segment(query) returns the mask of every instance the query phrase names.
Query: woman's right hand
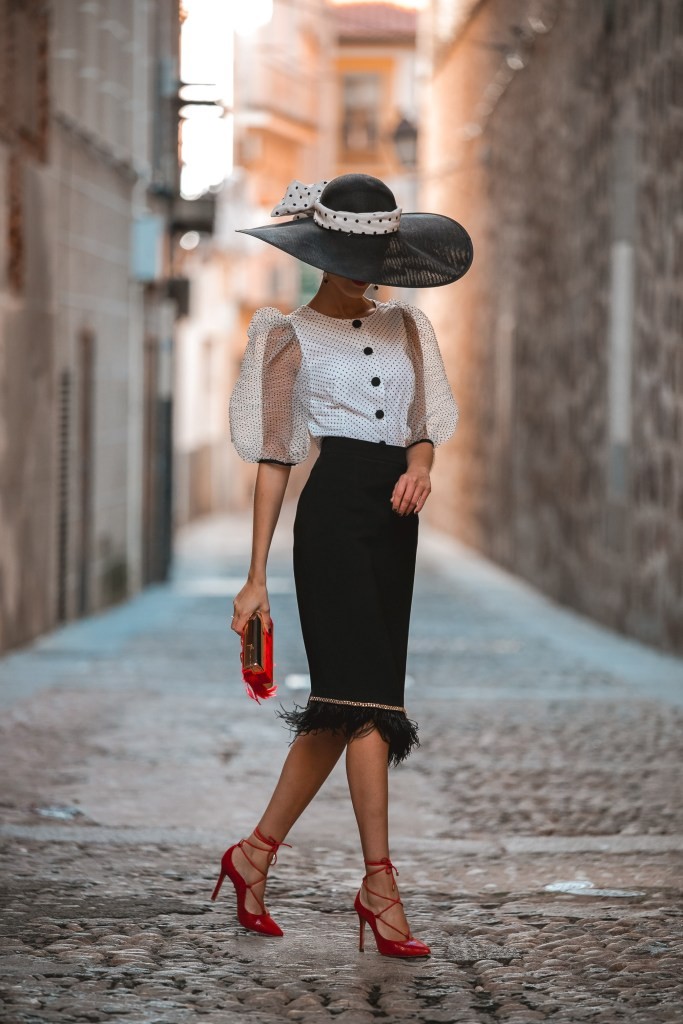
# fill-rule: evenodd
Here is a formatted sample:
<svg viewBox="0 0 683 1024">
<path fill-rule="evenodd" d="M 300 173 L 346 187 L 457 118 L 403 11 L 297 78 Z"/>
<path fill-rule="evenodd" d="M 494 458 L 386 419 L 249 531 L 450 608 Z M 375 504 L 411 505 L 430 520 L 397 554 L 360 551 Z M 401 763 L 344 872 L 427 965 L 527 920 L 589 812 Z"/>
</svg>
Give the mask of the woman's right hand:
<svg viewBox="0 0 683 1024">
<path fill-rule="evenodd" d="M 231 622 L 231 629 L 240 635 L 250 617 L 257 611 L 261 612 L 266 629 L 270 630 L 271 626 L 270 609 L 267 589 L 266 585 L 248 581 L 236 596 L 233 603 L 235 613 Z"/>
</svg>

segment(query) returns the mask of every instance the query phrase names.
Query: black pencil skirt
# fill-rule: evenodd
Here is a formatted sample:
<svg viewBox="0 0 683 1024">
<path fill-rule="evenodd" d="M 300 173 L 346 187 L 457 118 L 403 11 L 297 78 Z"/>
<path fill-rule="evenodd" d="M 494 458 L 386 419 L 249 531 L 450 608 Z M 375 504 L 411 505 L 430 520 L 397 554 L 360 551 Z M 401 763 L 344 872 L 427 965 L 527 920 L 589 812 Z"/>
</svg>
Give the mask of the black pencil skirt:
<svg viewBox="0 0 683 1024">
<path fill-rule="evenodd" d="M 279 713 L 297 734 L 327 729 L 342 733 L 349 739 L 376 729 L 389 744 L 389 763 L 398 765 L 418 742 L 417 725 L 407 717 L 404 700 L 409 625 L 415 570 L 419 518 L 414 512 L 403 517 L 392 510 L 390 498 L 396 482 L 407 466 L 406 448 L 340 436 L 323 437 L 320 454 L 299 497 L 294 524 L 293 564 L 298 607 L 311 680 L 311 693 L 306 707 Z"/>
</svg>

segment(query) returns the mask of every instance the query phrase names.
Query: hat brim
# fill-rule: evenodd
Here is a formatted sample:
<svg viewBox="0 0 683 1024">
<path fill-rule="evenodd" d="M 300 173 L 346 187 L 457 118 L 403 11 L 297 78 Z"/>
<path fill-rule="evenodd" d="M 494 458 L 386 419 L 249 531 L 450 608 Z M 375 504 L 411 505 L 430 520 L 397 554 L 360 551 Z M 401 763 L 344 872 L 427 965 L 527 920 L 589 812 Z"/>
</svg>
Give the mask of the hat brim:
<svg viewBox="0 0 683 1024">
<path fill-rule="evenodd" d="M 466 230 L 456 221 L 444 215 L 423 213 L 402 214 L 399 231 L 385 235 L 353 234 L 321 228 L 309 217 L 239 231 L 260 239 L 314 267 L 347 278 L 395 287 L 428 288 L 449 284 L 461 278 L 470 267 L 473 257 L 472 241 Z"/>
</svg>

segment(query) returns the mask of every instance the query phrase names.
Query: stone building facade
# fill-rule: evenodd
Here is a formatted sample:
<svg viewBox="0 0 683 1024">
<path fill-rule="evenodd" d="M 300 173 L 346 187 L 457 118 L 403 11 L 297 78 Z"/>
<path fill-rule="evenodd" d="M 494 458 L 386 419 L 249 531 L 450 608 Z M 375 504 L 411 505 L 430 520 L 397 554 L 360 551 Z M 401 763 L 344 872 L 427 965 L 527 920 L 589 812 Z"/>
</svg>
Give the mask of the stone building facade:
<svg viewBox="0 0 683 1024">
<path fill-rule="evenodd" d="M 58 2 L 1 0 L 2 58 L 0 65 L 0 457 L 0 650 L 16 646 L 66 620 L 115 602 L 165 573 L 170 547 L 170 358 L 175 304 L 166 297 L 169 266 L 168 231 L 177 184 L 177 50 L 179 10 L 177 0 Z"/>
<path fill-rule="evenodd" d="M 653 645 L 683 653 L 683 218 L 680 158 L 683 141 L 683 5 L 677 0 L 583 3 L 578 0 L 434 0 L 423 27 L 432 73 L 423 116 L 422 205 L 460 218 L 473 235 L 475 261 L 467 277 L 451 288 L 425 294 L 424 306 L 435 322 L 462 411 L 456 438 L 437 454 L 435 479 L 442 500 L 431 507 L 436 523 L 577 611 Z"/>
</svg>

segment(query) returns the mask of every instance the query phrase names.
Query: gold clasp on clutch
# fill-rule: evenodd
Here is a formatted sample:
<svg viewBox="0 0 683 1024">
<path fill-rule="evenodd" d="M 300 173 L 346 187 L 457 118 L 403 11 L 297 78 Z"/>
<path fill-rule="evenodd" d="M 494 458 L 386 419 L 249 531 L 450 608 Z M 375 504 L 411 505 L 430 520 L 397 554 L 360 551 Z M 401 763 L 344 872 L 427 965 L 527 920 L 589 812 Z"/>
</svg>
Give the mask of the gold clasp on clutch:
<svg viewBox="0 0 683 1024">
<path fill-rule="evenodd" d="M 244 634 L 244 657 L 243 668 L 264 671 L 264 661 L 265 642 L 264 637 L 265 628 L 260 614 L 256 611 L 246 623 Z"/>
</svg>

